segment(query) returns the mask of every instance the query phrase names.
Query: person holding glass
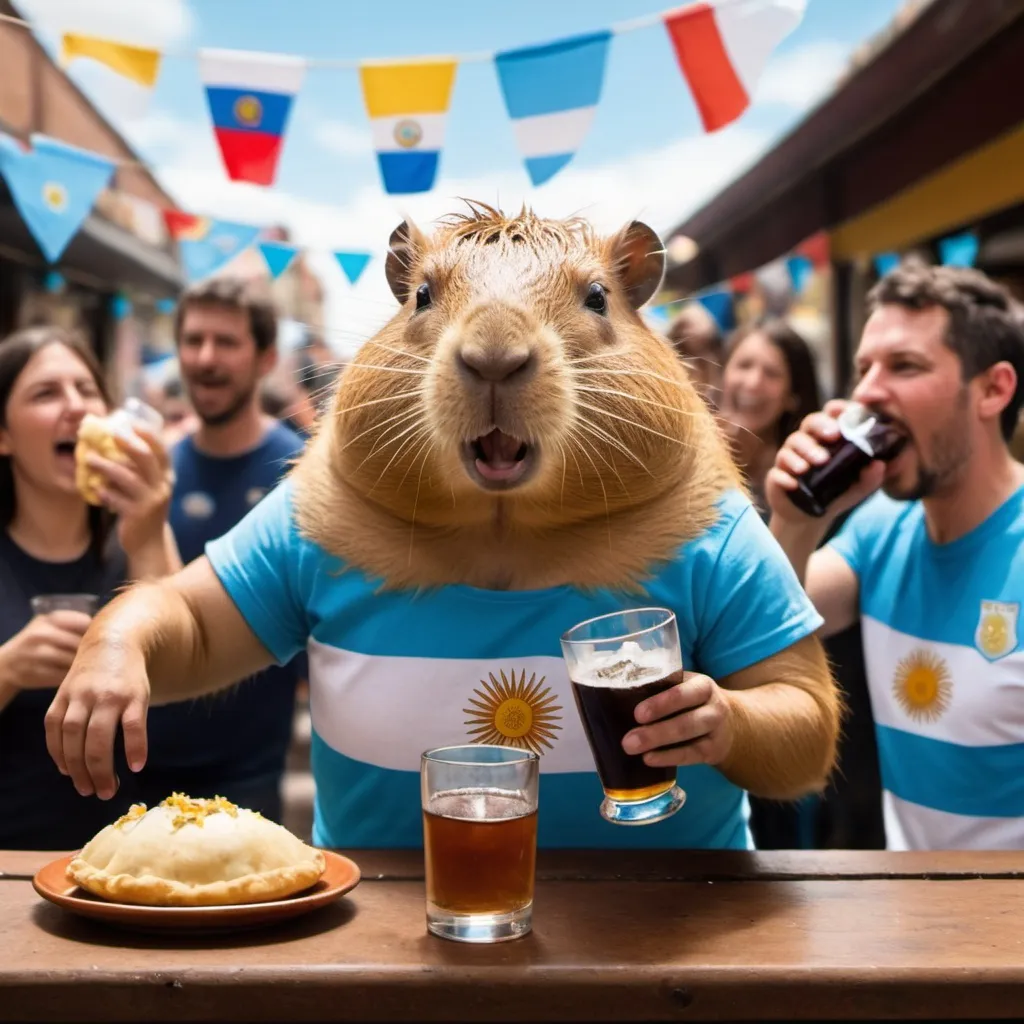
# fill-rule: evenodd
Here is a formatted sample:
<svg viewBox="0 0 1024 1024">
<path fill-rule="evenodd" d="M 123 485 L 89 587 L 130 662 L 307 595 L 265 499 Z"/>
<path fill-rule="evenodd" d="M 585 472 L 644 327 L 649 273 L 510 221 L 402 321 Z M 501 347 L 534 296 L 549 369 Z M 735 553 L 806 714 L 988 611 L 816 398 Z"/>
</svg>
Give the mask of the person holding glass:
<svg viewBox="0 0 1024 1024">
<path fill-rule="evenodd" d="M 106 415 L 112 406 L 101 371 L 91 351 L 77 338 L 56 327 L 34 327 L 0 341 L 0 848 L 76 849 L 108 822 L 111 809 L 78 797 L 70 780 L 62 777 L 45 750 L 44 715 L 71 663 L 92 615 L 128 580 L 166 575 L 181 566 L 167 522 L 171 486 L 166 451 L 157 436 L 141 428 L 121 445 L 128 461 L 121 463 L 90 455 L 90 468 L 103 475 L 102 506 L 89 506 L 76 486 L 75 442 L 85 414 Z M 126 809 L 131 797 L 126 790 L 118 800 Z"/>
</svg>

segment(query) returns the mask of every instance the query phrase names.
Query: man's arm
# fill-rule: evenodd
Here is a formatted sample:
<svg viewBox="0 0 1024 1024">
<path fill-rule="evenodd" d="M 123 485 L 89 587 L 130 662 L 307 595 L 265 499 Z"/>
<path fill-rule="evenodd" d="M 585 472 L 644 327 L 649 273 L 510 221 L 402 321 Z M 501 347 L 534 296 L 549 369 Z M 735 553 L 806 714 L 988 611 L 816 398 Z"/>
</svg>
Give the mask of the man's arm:
<svg viewBox="0 0 1024 1024">
<path fill-rule="evenodd" d="M 175 576 L 160 582 L 138 583 L 109 604 L 95 617 L 46 716 L 47 748 L 61 771 L 71 776 L 79 792 L 108 798 L 117 792 L 111 753 L 118 725 L 122 725 L 129 764 L 136 772 L 144 765 L 147 753 L 146 716 L 149 703 L 167 703 L 214 692 L 271 664 L 273 658 L 254 635 L 217 578 L 205 557 L 199 558 Z"/>
<path fill-rule="evenodd" d="M 770 527 L 815 607 L 825 621 L 818 634 L 824 638 L 843 631 L 854 624 L 859 616 L 859 582 L 856 574 L 843 557 L 828 547 L 818 548 L 824 530 L 772 517 Z"/>
</svg>

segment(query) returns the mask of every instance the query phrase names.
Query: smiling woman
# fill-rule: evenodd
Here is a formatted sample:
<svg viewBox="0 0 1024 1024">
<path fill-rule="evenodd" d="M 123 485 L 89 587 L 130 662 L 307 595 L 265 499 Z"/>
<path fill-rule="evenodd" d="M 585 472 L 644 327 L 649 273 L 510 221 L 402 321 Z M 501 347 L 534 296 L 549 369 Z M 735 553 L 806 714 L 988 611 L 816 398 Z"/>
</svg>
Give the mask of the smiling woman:
<svg viewBox="0 0 1024 1024">
<path fill-rule="evenodd" d="M 54 692 L 69 668 L 91 618 L 82 611 L 61 610 L 33 616 L 33 599 L 45 595 L 89 595 L 102 605 L 129 579 L 143 575 L 162 575 L 179 565 L 166 525 L 168 483 L 161 477 L 159 441 L 125 443 L 126 461 L 104 471 L 104 506 L 90 507 L 76 485 L 75 442 L 85 415 L 105 416 L 111 402 L 92 352 L 77 338 L 56 328 L 42 327 L 21 332 L 0 343 L 0 588 L 0 848 L 65 849 L 79 847 L 109 816 L 111 810 L 80 798 L 47 757 L 42 722 Z M 109 507 L 122 510 L 116 522 Z"/>
</svg>

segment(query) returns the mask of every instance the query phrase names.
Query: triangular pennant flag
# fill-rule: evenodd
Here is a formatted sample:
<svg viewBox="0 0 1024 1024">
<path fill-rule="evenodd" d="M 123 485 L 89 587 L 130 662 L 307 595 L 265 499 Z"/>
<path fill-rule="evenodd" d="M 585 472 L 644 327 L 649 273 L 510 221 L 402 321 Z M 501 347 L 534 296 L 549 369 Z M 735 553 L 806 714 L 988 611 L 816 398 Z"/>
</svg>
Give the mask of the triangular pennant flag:
<svg viewBox="0 0 1024 1024">
<path fill-rule="evenodd" d="M 200 77 L 204 85 L 215 134 L 229 179 L 264 185 L 273 185 L 293 100 L 302 85 L 307 65 L 302 59 L 284 56 L 217 50 L 203 50 L 199 56 Z"/>
<path fill-rule="evenodd" d="M 179 238 L 178 247 L 187 278 L 191 282 L 203 279 L 213 274 L 255 241 L 260 231 L 259 227 L 212 219 L 207 222 L 207 229 L 201 238 Z"/>
<path fill-rule="evenodd" d="M 874 259 L 874 263 L 876 271 L 879 277 L 883 277 L 900 264 L 900 254 L 893 252 L 877 254 Z"/>
<path fill-rule="evenodd" d="M 792 283 L 794 294 L 801 295 L 805 286 L 813 273 L 814 267 L 810 258 L 804 255 L 797 254 L 788 258 L 787 265 Z"/>
<path fill-rule="evenodd" d="M 43 135 L 31 136 L 31 149 L 27 152 L 11 137 L 0 134 L 0 172 L 7 182 L 15 205 L 49 263 L 58 260 L 89 214 L 98 195 L 109 184 L 115 165 L 105 158 L 75 148 Z"/>
<path fill-rule="evenodd" d="M 62 37 L 62 44 L 60 57 L 62 66 L 66 67 L 79 58 L 89 58 L 105 65 L 122 76 L 148 89 L 154 88 L 159 72 L 161 55 L 158 50 L 138 47 L 88 35 L 65 33 Z"/>
<path fill-rule="evenodd" d="M 738 118 L 750 104 L 758 81 L 774 49 L 802 20 L 807 0 L 706 0 L 688 6 L 666 17 L 664 21 L 681 70 L 689 85 L 706 132 L 716 131 Z"/>
<path fill-rule="evenodd" d="M 724 289 L 699 294 L 694 297 L 709 313 L 723 333 L 732 330 L 736 325 L 731 291 Z"/>
<path fill-rule="evenodd" d="M 495 63 L 509 116 L 512 120 L 519 148 L 534 187 L 544 183 L 570 162 L 589 130 L 601 93 L 611 32 L 604 31 L 567 39 L 544 45 L 496 54 Z"/>
<path fill-rule="evenodd" d="M 406 63 L 364 64 L 359 68 L 365 107 L 371 120 L 374 146 L 385 191 L 391 194 L 425 193 L 433 187 L 443 146 L 448 108 L 457 67 L 455 60 Z"/>
<path fill-rule="evenodd" d="M 979 242 L 977 236 L 970 232 L 944 238 L 938 242 L 938 247 L 942 265 L 966 268 L 973 267 L 977 258 L 979 247 Z"/>
<path fill-rule="evenodd" d="M 371 259 L 371 254 L 354 252 L 345 252 L 337 251 L 334 255 L 350 283 L 355 285 Z"/>
<path fill-rule="evenodd" d="M 829 237 L 827 231 L 820 231 L 801 242 L 796 248 L 796 254 L 807 257 L 815 268 L 828 265 L 830 261 L 830 250 Z"/>
<path fill-rule="evenodd" d="M 262 242 L 257 245 L 264 259 L 272 280 L 278 278 L 291 264 L 298 252 L 299 247 L 279 242 Z"/>
<path fill-rule="evenodd" d="M 208 231 L 210 223 L 209 219 L 180 211 L 166 208 L 162 213 L 169 234 L 176 240 L 202 240 Z"/>
<path fill-rule="evenodd" d="M 729 279 L 729 284 L 730 288 L 734 294 L 745 294 L 751 292 L 754 288 L 756 281 L 755 276 L 753 272 L 744 272 Z"/>
</svg>

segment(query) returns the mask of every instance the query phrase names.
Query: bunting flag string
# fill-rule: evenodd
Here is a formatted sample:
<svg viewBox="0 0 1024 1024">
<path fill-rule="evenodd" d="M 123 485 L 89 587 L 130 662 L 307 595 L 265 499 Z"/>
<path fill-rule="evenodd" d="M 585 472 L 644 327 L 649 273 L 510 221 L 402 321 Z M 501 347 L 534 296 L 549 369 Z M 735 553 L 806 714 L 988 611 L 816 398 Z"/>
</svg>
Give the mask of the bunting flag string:
<svg viewBox="0 0 1024 1024">
<path fill-rule="evenodd" d="M 164 57 L 197 59 L 216 140 L 229 179 L 267 186 L 274 183 L 291 110 L 309 68 L 358 69 L 383 187 L 390 194 L 428 192 L 436 181 L 454 81 L 459 64 L 492 61 L 525 168 L 534 187 L 546 183 L 572 160 L 588 134 L 601 95 L 611 37 L 661 24 L 668 33 L 679 68 L 691 92 L 705 132 L 716 132 L 738 118 L 749 106 L 764 67 L 779 43 L 800 23 L 808 0 L 702 0 L 588 33 L 515 50 L 385 61 L 341 60 L 203 49 L 193 53 L 160 52 L 123 42 L 69 33 L 62 37 L 64 63 L 88 56 L 151 90 Z M 22 19 L 0 14 L 0 22 L 32 27 Z"/>
</svg>

